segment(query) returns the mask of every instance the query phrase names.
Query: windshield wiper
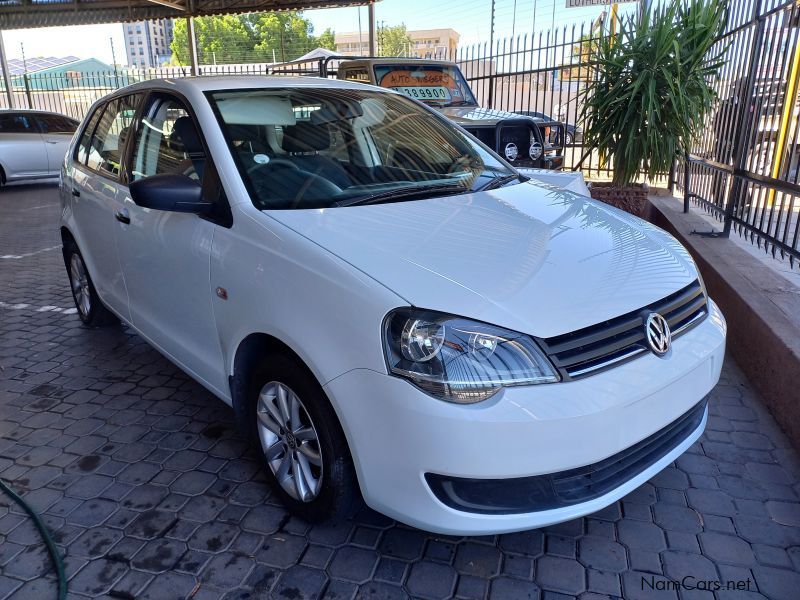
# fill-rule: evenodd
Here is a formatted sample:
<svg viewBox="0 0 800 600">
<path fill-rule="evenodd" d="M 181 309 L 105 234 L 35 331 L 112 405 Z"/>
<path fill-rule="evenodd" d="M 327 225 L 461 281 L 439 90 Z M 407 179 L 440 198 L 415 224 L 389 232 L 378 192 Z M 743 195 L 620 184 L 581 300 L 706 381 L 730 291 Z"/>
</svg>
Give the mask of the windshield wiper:
<svg viewBox="0 0 800 600">
<path fill-rule="evenodd" d="M 338 207 L 345 207 L 389 202 L 402 199 L 409 199 L 418 196 L 432 197 L 431 194 L 442 195 L 459 194 L 469 193 L 470 190 L 462 186 L 439 184 L 441 185 L 428 185 L 402 188 L 390 190 L 369 195 L 335 204 Z"/>
<path fill-rule="evenodd" d="M 503 176 L 496 176 L 490 181 L 486 184 L 478 189 L 477 191 L 486 191 L 504 186 L 506 184 L 519 179 L 519 175 L 515 174 Z"/>
</svg>

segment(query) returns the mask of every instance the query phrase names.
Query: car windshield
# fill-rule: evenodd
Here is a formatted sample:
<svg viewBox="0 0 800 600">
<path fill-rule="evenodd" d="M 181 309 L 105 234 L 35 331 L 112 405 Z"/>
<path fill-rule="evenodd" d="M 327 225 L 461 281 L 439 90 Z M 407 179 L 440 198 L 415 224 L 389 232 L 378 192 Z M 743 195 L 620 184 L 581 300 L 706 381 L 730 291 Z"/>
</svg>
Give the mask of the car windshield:
<svg viewBox="0 0 800 600">
<path fill-rule="evenodd" d="M 478 105 L 460 70 L 454 66 L 422 64 L 418 65 L 406 64 L 380 64 L 374 66 L 375 80 L 379 86 L 397 91 L 435 107 L 440 108 L 455 106 L 474 106 Z"/>
<path fill-rule="evenodd" d="M 209 92 L 208 96 L 255 205 L 264 210 L 344 207 L 353 205 L 429 198 L 508 185 L 520 176 L 479 142 L 431 111 L 399 94 L 369 90 L 297 87 L 282 89 L 233 90 Z"/>
</svg>

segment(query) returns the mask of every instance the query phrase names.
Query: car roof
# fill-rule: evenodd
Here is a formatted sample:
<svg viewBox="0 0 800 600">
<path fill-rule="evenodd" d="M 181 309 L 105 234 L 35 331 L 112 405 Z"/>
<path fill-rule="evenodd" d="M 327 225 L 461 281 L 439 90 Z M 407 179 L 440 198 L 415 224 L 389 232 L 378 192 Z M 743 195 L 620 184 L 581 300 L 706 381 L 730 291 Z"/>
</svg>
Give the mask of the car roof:
<svg viewBox="0 0 800 600">
<path fill-rule="evenodd" d="M 31 114 L 35 114 L 54 115 L 64 117 L 73 120 L 78 120 L 73 117 L 57 112 L 37 109 L 21 108 L 0 108 L 0 114 L 18 113 Z"/>
<path fill-rule="evenodd" d="M 403 57 L 394 57 L 364 58 L 354 57 L 352 58 L 343 59 L 340 67 L 364 64 L 388 64 L 393 65 L 402 64 L 415 65 L 456 66 L 454 62 L 443 60 L 426 59 Z"/>
<path fill-rule="evenodd" d="M 266 89 L 291 88 L 315 88 L 326 87 L 334 89 L 363 89 L 368 86 L 354 82 L 318 77 L 278 76 L 232 75 L 218 75 L 214 76 L 206 76 L 154 79 L 140 82 L 121 88 L 118 92 L 124 93 L 154 89 L 172 88 L 179 92 L 185 93 L 193 90 L 202 92 L 211 91 L 262 88 Z"/>
</svg>

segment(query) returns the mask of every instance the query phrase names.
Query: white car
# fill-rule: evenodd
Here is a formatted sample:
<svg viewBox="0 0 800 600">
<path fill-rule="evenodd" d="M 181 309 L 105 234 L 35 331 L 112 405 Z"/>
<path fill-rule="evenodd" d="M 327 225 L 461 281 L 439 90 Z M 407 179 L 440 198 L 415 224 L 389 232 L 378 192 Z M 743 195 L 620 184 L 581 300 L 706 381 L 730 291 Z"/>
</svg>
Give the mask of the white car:
<svg viewBox="0 0 800 600">
<path fill-rule="evenodd" d="M 263 454 L 269 479 L 291 512 L 311 521 L 347 516 L 361 497 L 374 509 L 416 527 L 449 534 L 487 534 L 536 528 L 594 512 L 623 497 L 671 463 L 701 435 L 707 419 L 706 398 L 719 379 L 727 327 L 686 250 L 673 237 L 639 219 L 576 194 L 529 182 L 474 138 L 427 107 L 397 93 L 351 82 L 300 78 L 208 77 L 145 82 L 120 90 L 93 105 L 62 173 L 64 256 L 80 318 L 90 326 L 120 319 L 233 409 Z"/>
<path fill-rule="evenodd" d="M 0 110 L 0 185 L 13 181 L 42 179 L 58 177 L 70 142 L 79 124 L 75 119 L 53 112 L 29 110 Z"/>
</svg>

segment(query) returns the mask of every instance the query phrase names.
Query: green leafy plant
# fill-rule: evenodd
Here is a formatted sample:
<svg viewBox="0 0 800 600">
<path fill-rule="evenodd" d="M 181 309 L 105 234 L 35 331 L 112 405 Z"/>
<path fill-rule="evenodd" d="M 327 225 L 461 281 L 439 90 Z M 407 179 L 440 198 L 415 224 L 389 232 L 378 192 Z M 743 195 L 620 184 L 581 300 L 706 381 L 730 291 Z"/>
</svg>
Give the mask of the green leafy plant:
<svg viewBox="0 0 800 600">
<path fill-rule="evenodd" d="M 667 171 L 678 151 L 687 149 L 703 124 L 705 116 L 715 103 L 716 95 L 713 85 L 724 62 L 727 47 L 718 41 L 725 29 L 727 18 L 726 2 L 722 0 L 687 0 L 663 3 L 639 18 L 622 19 L 617 34 L 605 36 L 599 41 L 594 59 L 596 76 L 585 91 L 583 114 L 587 144 L 599 150 L 601 160 L 613 166 L 613 183 L 620 186 L 631 185 L 642 172 L 649 180 Z"/>
</svg>

